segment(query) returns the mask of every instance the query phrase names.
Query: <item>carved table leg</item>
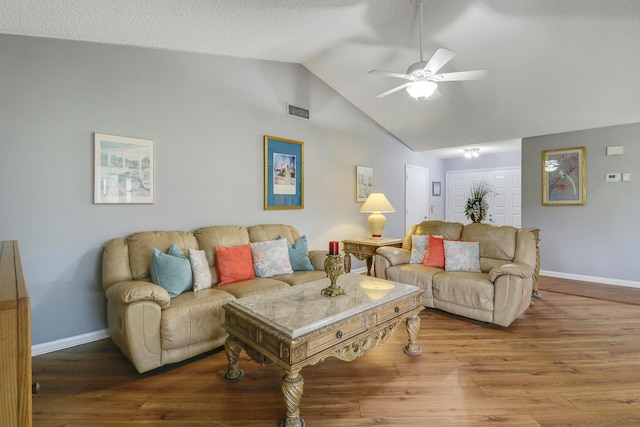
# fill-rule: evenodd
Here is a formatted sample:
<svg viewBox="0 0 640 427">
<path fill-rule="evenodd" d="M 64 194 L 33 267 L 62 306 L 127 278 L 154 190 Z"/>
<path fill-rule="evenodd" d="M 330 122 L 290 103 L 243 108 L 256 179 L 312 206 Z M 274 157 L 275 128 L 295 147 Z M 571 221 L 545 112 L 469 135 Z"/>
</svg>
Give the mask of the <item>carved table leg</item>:
<svg viewBox="0 0 640 427">
<path fill-rule="evenodd" d="M 299 371 L 294 371 L 292 372 L 287 372 L 282 381 L 282 390 L 287 411 L 286 418 L 280 423 L 280 427 L 305 427 L 304 419 L 300 418 L 299 405 L 303 392 L 303 378 Z"/>
<path fill-rule="evenodd" d="M 406 319 L 406 326 L 409 338 L 408 345 L 404 347 L 404 353 L 411 356 L 415 356 L 419 355 L 423 352 L 417 342 L 417 338 L 420 327 L 420 319 L 417 315 L 413 315 Z"/>
<path fill-rule="evenodd" d="M 373 256 L 368 256 L 366 259 L 367 271 L 367 275 L 370 276 L 371 276 L 371 271 L 373 263 Z M 374 276 L 375 274 L 375 269 L 374 271 Z"/>
<path fill-rule="evenodd" d="M 349 273 L 351 269 L 351 257 L 349 252 L 345 251 L 344 260 L 344 271 L 345 273 Z"/>
<path fill-rule="evenodd" d="M 244 378 L 244 372 L 239 368 L 238 363 L 240 353 L 242 349 L 241 343 L 235 336 L 229 335 L 225 341 L 225 350 L 228 360 L 228 370 L 223 376 L 224 382 L 237 382 Z"/>
</svg>

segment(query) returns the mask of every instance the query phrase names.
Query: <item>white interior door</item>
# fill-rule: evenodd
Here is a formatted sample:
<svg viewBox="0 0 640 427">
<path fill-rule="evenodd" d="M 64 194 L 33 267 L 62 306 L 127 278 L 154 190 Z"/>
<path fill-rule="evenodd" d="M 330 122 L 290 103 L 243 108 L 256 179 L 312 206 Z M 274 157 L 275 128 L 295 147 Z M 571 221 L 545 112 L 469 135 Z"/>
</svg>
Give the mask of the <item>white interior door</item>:
<svg viewBox="0 0 640 427">
<path fill-rule="evenodd" d="M 464 213 L 464 207 L 472 184 L 478 180 L 485 179 L 492 184 L 497 194 L 488 200 L 489 208 L 485 222 L 497 225 L 510 225 L 516 227 L 521 227 L 521 167 L 511 168 L 447 172 L 446 182 L 447 194 L 447 211 L 446 216 L 448 221 L 454 221 L 464 223 L 470 223 Z"/>
<path fill-rule="evenodd" d="M 405 232 L 413 225 L 428 219 L 429 189 L 429 172 L 428 168 L 421 167 L 410 165 L 406 165 L 405 178 Z"/>
</svg>

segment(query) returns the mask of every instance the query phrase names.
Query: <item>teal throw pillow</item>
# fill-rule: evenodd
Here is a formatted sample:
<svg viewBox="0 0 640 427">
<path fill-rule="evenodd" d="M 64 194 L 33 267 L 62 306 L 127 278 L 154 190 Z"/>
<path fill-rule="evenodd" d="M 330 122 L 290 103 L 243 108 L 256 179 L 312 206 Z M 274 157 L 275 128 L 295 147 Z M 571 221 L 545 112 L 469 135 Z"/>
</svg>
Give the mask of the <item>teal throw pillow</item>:
<svg viewBox="0 0 640 427">
<path fill-rule="evenodd" d="M 308 245 L 306 235 L 302 235 L 292 246 L 288 239 L 282 236 L 279 237 L 286 240 L 288 249 L 290 262 L 291 266 L 294 271 L 313 271 L 314 268 L 308 255 Z"/>
<path fill-rule="evenodd" d="M 156 248 L 152 249 L 152 258 L 150 270 L 151 278 L 154 283 L 164 288 L 169 294 L 172 299 L 193 287 L 193 278 L 190 261 L 176 245 L 172 245 L 167 255 Z"/>
</svg>

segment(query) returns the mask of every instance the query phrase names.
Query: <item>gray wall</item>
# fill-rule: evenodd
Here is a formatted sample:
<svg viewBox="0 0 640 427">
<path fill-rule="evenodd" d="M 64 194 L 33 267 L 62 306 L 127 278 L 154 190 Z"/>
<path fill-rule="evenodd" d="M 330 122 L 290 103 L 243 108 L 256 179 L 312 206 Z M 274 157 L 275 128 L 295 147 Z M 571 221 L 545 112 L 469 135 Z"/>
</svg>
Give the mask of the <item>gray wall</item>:
<svg viewBox="0 0 640 427">
<path fill-rule="evenodd" d="M 640 224 L 638 217 L 640 206 L 640 124 L 626 125 L 535 137 L 523 139 L 522 169 L 523 173 L 523 227 L 537 227 L 541 229 L 541 269 L 554 273 L 564 273 L 599 278 L 608 278 L 640 284 L 640 263 L 638 259 L 638 240 L 640 236 Z M 543 150 L 568 148 L 586 146 L 586 182 L 587 190 L 585 206 L 542 206 L 542 154 Z M 605 174 L 610 172 L 630 172 L 632 180 L 628 182 L 605 183 Z M 606 156 L 606 146 L 624 145 L 624 155 Z"/>
<path fill-rule="evenodd" d="M 365 215 L 358 212 L 361 205 L 355 202 L 355 164 L 374 166 L 376 191 L 384 192 L 398 211 L 388 215 L 385 235 L 403 237 L 404 176 L 405 163 L 430 168 L 430 179 L 444 181 L 442 160 L 411 151 L 300 65 L 89 43 L 0 35 L 0 201 L 0 240 L 18 240 L 31 299 L 34 345 L 105 329 L 105 302 L 100 279 L 101 249 L 107 240 L 143 230 L 191 230 L 206 225 L 277 223 L 292 224 L 309 237 L 311 248 L 326 248 L 328 241 L 369 234 Z M 93 205 L 93 131 L 156 140 L 156 203 L 152 205 Z M 263 211 L 263 136 L 267 134 L 305 142 L 305 205 L 303 210 Z M 285 102 L 311 108 L 311 122 L 285 116 Z"/>
</svg>

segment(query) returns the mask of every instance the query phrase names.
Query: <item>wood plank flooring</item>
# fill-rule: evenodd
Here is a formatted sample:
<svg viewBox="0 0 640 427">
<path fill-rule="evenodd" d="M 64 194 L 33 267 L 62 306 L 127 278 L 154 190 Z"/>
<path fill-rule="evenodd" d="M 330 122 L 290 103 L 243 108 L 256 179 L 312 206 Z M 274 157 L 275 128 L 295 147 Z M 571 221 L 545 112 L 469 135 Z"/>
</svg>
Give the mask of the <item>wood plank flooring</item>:
<svg viewBox="0 0 640 427">
<path fill-rule="evenodd" d="M 399 328 L 387 343 L 354 362 L 348 363 L 331 358 L 317 365 L 303 368 L 304 392 L 300 408 L 308 427 L 335 426 L 359 427 L 372 426 L 505 426 L 513 427 L 546 426 L 640 426 L 640 306 L 544 290 L 542 298 L 509 328 L 491 326 L 431 310 L 423 310 L 419 339 L 424 354 L 410 358 L 401 351 L 407 340 L 406 331 Z M 214 351 L 182 363 L 168 366 L 140 375 L 109 339 L 33 358 L 33 379 L 41 384 L 41 392 L 33 397 L 33 425 L 46 427 L 181 426 L 241 427 L 276 426 L 284 416 L 285 410 L 280 391 L 281 369 L 272 365 L 263 367 L 252 362 L 243 354 L 240 362 L 246 376 L 240 383 L 228 384 L 221 380 L 227 364 L 224 351 Z M 545 278 L 545 289 L 551 289 L 554 281 L 561 285 L 564 280 Z M 640 294 L 640 290 L 626 288 L 619 291 Z"/>
</svg>

